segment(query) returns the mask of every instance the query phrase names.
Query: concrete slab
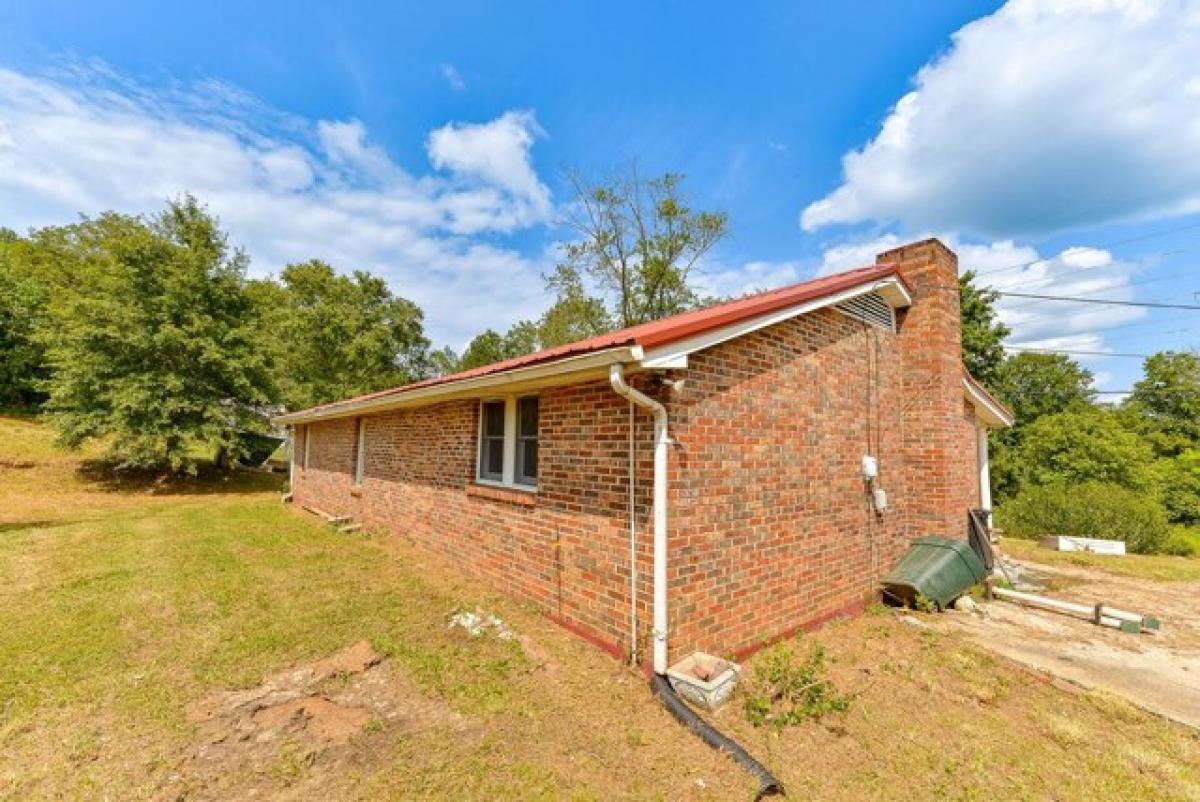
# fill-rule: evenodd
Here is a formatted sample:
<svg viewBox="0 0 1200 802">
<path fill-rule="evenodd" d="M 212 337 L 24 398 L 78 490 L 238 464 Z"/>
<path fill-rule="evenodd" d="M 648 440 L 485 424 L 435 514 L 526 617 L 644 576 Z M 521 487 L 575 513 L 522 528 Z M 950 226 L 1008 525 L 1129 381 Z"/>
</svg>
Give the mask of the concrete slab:
<svg viewBox="0 0 1200 802">
<path fill-rule="evenodd" d="M 1087 688 L 1101 689 L 1120 695 L 1138 706 L 1200 730 L 1200 604 L 1200 583 L 1167 583 L 1116 577 L 1085 569 L 1061 571 L 1038 565 L 1035 570 L 1054 575 L 1064 587 L 1048 593 L 1056 598 L 1088 604 L 1102 601 L 1125 609 L 1161 617 L 1163 629 L 1158 633 L 1131 634 L 1096 626 L 1085 620 L 997 601 L 982 606 L 981 614 L 968 614 L 952 611 L 935 619 L 937 627 L 961 632 L 981 646 L 1016 661 Z"/>
</svg>

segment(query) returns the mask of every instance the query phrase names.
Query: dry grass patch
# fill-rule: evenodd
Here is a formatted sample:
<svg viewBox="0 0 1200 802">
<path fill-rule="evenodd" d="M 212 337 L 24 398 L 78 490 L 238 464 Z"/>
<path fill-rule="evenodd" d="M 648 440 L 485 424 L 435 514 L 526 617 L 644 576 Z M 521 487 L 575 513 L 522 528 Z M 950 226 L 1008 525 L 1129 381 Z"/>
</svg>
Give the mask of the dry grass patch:
<svg viewBox="0 0 1200 802">
<path fill-rule="evenodd" d="M 36 466 L 0 471 L 0 712 L 0 797 L 7 799 L 227 799 L 439 799 L 750 800 L 754 784 L 740 769 L 681 729 L 651 697 L 644 680 L 529 609 L 463 579 L 453 569 L 394 539 L 342 535 L 278 501 L 278 482 L 256 475 L 183 487 L 117 487 L 79 470 L 79 459 L 54 450 L 43 427 L 26 419 L 0 418 L 0 459 L 32 460 Z M 738 698 L 714 718 L 783 778 L 795 798 L 1051 798 L 1055 799 L 1196 798 L 1199 752 L 1195 735 L 1102 697 L 1066 695 L 954 639 L 914 631 L 885 614 L 831 627 L 820 634 L 836 686 L 855 695 L 849 712 L 773 733 L 746 723 Z M 477 609 L 499 615 L 519 637 L 471 636 L 447 625 L 454 611 Z M 371 661 L 322 663 L 360 640 L 370 646 Z M 288 697 L 265 703 L 264 683 Z M 215 699 L 216 715 L 196 715 Z M 309 671 L 293 686 L 282 678 Z"/>
<path fill-rule="evenodd" d="M 848 712 L 776 732 L 751 726 L 734 704 L 719 711 L 714 722 L 772 768 L 793 798 L 835 800 L 886 799 L 1200 799 L 1200 738 L 1195 731 L 1149 715 L 1103 694 L 1065 693 L 1040 677 L 952 636 L 923 631 L 901 623 L 891 611 L 876 610 L 857 620 L 840 622 L 801 640 L 823 644 L 828 658 L 829 675 L 840 691 L 854 696 Z"/>
<path fill-rule="evenodd" d="M 1129 554 L 1118 557 L 1082 552 L 1061 552 L 1042 546 L 1036 541 L 1011 538 L 1004 538 L 1001 549 L 1016 558 L 1054 566 L 1070 566 L 1096 569 L 1113 575 L 1166 582 L 1189 581 L 1200 581 L 1200 557 L 1190 557 L 1159 555 L 1139 555 Z"/>
</svg>

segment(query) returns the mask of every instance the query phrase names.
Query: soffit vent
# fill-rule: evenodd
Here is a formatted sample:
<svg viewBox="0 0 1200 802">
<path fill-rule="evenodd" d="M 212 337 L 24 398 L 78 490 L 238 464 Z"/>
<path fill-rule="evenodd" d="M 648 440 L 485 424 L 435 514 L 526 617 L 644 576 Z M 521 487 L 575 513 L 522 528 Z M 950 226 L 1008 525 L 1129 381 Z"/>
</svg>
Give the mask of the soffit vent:
<svg viewBox="0 0 1200 802">
<path fill-rule="evenodd" d="M 842 302 L 836 305 L 836 309 L 849 316 L 880 328 L 890 331 L 895 331 L 895 323 L 894 310 L 878 292 L 871 292 Z"/>
</svg>

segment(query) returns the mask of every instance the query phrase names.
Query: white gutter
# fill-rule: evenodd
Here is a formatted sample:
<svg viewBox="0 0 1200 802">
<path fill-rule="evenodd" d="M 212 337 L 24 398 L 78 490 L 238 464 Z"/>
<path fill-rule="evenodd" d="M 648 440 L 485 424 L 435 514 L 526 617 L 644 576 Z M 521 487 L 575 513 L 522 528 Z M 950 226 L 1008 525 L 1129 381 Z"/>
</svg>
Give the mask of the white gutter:
<svg viewBox="0 0 1200 802">
<path fill-rule="evenodd" d="M 667 602 L 667 523 L 668 519 L 667 474 L 668 447 L 670 443 L 668 431 L 668 412 L 662 404 L 631 387 L 625 382 L 623 366 L 618 363 L 610 365 L 610 384 L 616 393 L 651 411 L 654 417 L 654 440 L 653 537 L 653 671 L 659 675 L 665 675 L 667 670 L 667 631 L 668 627 Z"/>
<path fill-rule="evenodd" d="M 551 362 L 522 367 L 405 390 L 399 387 L 395 392 L 289 413 L 271 418 L 276 425 L 288 425 L 360 415 L 388 410 L 434 403 L 455 398 L 473 397 L 500 389 L 533 388 L 602 377 L 607 367 L 614 362 L 639 362 L 643 357 L 642 347 L 636 345 L 618 347 L 557 359 Z"/>
</svg>

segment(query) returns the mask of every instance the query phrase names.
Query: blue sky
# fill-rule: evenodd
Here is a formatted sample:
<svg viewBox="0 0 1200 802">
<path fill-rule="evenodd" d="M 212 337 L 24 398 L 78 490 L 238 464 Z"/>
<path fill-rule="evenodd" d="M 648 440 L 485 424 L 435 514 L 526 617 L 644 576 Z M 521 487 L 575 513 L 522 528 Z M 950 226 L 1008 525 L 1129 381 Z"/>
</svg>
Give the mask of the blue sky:
<svg viewBox="0 0 1200 802">
<path fill-rule="evenodd" d="M 705 285 L 722 294 L 774 286 L 871 260 L 876 251 L 911 238 L 938 234 L 959 250 L 962 262 L 1004 289 L 1191 303 L 1200 289 L 1200 58 L 1200 12 L 1194 2 L 1091 0 L 998 2 L 891 2 L 849 4 L 751 3 L 733 13 L 716 3 L 492 4 L 316 4 L 6 3 L 0 6 L 0 223 L 22 230 L 108 209 L 148 212 L 185 189 L 207 201 L 263 274 L 299 258 L 322 257 L 344 270 L 363 267 L 386 275 L 396 291 L 423 305 L 432 337 L 458 348 L 484 325 L 501 328 L 546 306 L 540 275 L 553 265 L 566 166 L 599 173 L 636 160 L 642 173 L 683 172 L 696 205 L 729 211 L 733 233 L 705 265 Z M 1004 304 L 1017 343 L 1132 354 L 1193 345 L 1198 314 L 1013 301 Z M 1126 389 L 1139 373 L 1137 358 L 1086 357 L 1104 389 Z"/>
</svg>

